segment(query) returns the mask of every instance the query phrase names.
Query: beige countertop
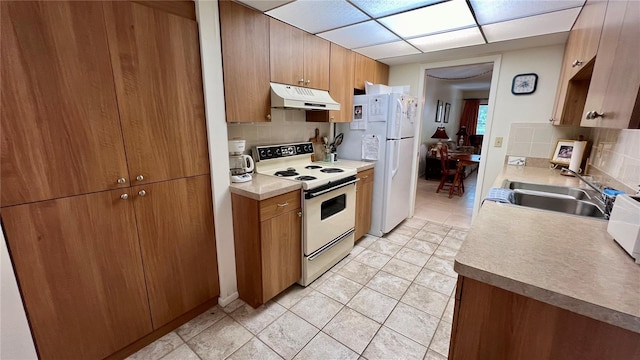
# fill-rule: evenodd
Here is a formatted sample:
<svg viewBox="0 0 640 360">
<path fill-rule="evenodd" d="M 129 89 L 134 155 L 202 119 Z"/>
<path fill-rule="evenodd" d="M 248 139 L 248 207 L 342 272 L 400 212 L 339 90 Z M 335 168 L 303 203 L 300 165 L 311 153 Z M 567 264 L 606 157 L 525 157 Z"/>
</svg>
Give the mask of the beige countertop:
<svg viewBox="0 0 640 360">
<path fill-rule="evenodd" d="M 640 334 L 640 268 L 617 244 L 607 232 L 607 221 L 529 208 L 508 204 L 486 202 L 482 207 L 455 259 L 454 268 L 459 274 L 574 312 L 636 332 Z M 505 179 L 562 185 L 576 185 L 577 179 L 560 175 L 557 170 L 507 166 L 495 183 L 497 187 Z"/>
<path fill-rule="evenodd" d="M 301 183 L 291 180 L 257 174 L 253 174 L 253 180 L 243 183 L 231 183 L 230 188 L 231 193 L 241 195 L 256 200 L 263 200 L 289 192 L 301 189 Z M 333 164 L 347 168 L 353 168 L 359 171 L 374 168 L 375 162 L 366 162 L 341 159 L 333 163 L 325 162 L 317 162 L 327 167 Z"/>
</svg>

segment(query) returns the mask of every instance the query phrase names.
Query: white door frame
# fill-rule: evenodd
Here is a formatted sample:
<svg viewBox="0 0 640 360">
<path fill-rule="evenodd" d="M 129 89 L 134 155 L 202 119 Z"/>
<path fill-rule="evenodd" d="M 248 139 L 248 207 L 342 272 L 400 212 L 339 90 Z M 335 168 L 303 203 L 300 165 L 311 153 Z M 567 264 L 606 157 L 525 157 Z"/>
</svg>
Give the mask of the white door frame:
<svg viewBox="0 0 640 360">
<path fill-rule="evenodd" d="M 483 139 L 482 149 L 488 149 L 491 136 L 497 88 L 500 73 L 501 61 L 502 55 L 494 55 L 422 64 L 419 71 L 418 76 L 420 80 L 418 84 L 418 93 L 420 97 L 418 111 L 420 115 L 420 119 L 415 129 L 415 139 L 420 139 L 424 115 L 423 111 L 425 99 L 425 92 L 426 72 L 431 69 L 487 63 L 493 63 L 493 69 L 488 104 L 485 135 Z M 485 179 L 486 161 L 486 156 L 481 156 L 481 160 L 479 165 L 473 211 L 473 219 L 478 214 L 481 199 L 480 199 Z M 410 216 L 414 215 L 417 189 L 420 141 L 419 140 L 414 143 L 414 156 L 412 167 L 412 188 L 413 194 L 410 205 Z"/>
</svg>

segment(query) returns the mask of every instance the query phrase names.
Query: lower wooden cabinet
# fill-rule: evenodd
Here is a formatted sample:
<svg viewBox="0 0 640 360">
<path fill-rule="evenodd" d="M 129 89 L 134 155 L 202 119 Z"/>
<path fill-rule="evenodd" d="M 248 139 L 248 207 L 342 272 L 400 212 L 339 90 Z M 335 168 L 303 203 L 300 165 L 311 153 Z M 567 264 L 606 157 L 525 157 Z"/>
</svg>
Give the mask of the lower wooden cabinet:
<svg viewBox="0 0 640 360">
<path fill-rule="evenodd" d="M 527 359 L 536 360 L 569 359 L 593 360 L 600 359 L 640 359 L 640 334 L 636 333 L 524 296 L 466 277 L 459 276 L 456 296 L 449 354 L 449 359 Z"/>
<path fill-rule="evenodd" d="M 103 359 L 159 329 L 164 325 L 219 295 L 216 252 L 209 175 L 194 177 L 4 208 L 0 210 L 8 245 L 40 359 Z"/>
<path fill-rule="evenodd" d="M 239 297 L 250 305 L 256 307 L 266 302 L 293 284 L 301 278 L 302 249 L 301 236 L 301 196 L 300 191 L 295 191 L 260 201 L 241 196 L 236 194 L 232 194 L 233 217 L 235 242 L 236 268 Z"/>
<path fill-rule="evenodd" d="M 356 208 L 355 231 L 355 240 L 357 241 L 369 231 L 371 227 L 372 204 L 373 192 L 373 183 L 374 169 L 369 169 L 367 170 L 359 171 L 357 177 L 361 180 L 357 183 L 356 194 Z"/>
</svg>

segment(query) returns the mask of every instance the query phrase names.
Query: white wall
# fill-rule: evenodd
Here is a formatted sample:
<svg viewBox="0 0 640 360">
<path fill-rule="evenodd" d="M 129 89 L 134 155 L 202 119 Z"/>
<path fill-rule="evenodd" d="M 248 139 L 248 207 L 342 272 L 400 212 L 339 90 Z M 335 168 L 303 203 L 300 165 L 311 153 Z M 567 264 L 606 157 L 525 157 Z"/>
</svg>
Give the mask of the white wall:
<svg viewBox="0 0 640 360">
<path fill-rule="evenodd" d="M 425 84 L 426 89 L 422 120 L 421 143 L 435 144 L 438 141 L 435 139 L 431 139 L 431 137 L 439 126 L 443 126 L 450 138 L 455 141 L 457 139 L 456 134 L 459 128 L 460 116 L 460 110 L 462 99 L 462 92 L 452 86 L 446 81 L 427 77 Z M 443 106 L 447 103 L 451 104 L 449 119 L 449 123 L 436 123 L 435 120 L 437 108 L 437 100 L 442 101 Z"/>
</svg>

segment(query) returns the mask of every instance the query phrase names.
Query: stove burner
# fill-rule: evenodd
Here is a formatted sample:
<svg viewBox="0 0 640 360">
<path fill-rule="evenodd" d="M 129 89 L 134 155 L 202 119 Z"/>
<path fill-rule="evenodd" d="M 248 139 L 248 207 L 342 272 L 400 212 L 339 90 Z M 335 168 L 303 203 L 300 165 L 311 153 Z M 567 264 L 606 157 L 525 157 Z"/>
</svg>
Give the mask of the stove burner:
<svg viewBox="0 0 640 360">
<path fill-rule="evenodd" d="M 274 175 L 276 176 L 283 177 L 287 177 L 296 176 L 300 174 L 292 170 L 287 170 L 285 171 L 277 171 Z"/>
<path fill-rule="evenodd" d="M 299 176 L 295 178 L 295 180 L 304 181 L 308 181 L 317 179 L 317 178 L 313 176 L 309 176 L 303 175 L 304 176 Z"/>
<path fill-rule="evenodd" d="M 306 169 L 310 169 L 310 170 L 314 169 L 318 169 L 322 168 L 322 166 L 316 165 L 309 165 L 304 168 Z"/>
<path fill-rule="evenodd" d="M 344 170 L 339 168 L 325 168 L 320 170 L 320 171 L 326 173 L 337 173 L 344 172 Z"/>
</svg>

